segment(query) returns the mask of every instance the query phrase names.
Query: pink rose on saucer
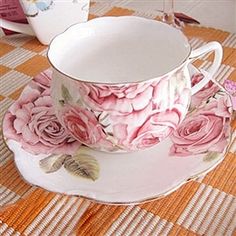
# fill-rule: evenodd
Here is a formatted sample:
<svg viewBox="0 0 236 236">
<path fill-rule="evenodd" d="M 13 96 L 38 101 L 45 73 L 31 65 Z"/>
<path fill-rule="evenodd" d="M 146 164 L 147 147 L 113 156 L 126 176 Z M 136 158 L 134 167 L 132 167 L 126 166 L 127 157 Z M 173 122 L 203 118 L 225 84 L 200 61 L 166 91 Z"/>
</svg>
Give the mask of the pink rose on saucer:
<svg viewBox="0 0 236 236">
<path fill-rule="evenodd" d="M 50 89 L 52 74 L 52 70 L 50 69 L 48 69 L 35 76 L 33 80 L 39 87 L 40 88 L 41 88 L 43 96 L 44 95 L 50 95 Z"/>
<path fill-rule="evenodd" d="M 227 90 L 231 97 L 233 105 L 233 109 L 236 110 L 236 82 L 235 82 L 231 80 L 225 80 L 224 82 L 224 86 L 226 90 Z"/>
<path fill-rule="evenodd" d="M 19 98 L 10 108 L 4 119 L 5 133 L 6 138 L 13 139 L 21 143 L 22 147 L 27 151 L 34 154 L 73 154 L 77 149 L 80 143 L 71 137 L 67 132 L 61 125 L 55 115 L 52 106 L 52 102 L 50 96 L 44 94 L 45 90 L 39 87 L 37 83 L 31 82 L 24 90 Z"/>
<path fill-rule="evenodd" d="M 171 137 L 173 144 L 170 151 L 170 155 L 182 156 L 186 156 L 190 155 L 199 154 L 212 151 L 213 152 L 223 152 L 227 143 L 228 138 L 230 133 L 230 106 L 227 96 L 223 96 L 218 99 L 218 101 L 215 99 L 210 100 L 210 102 L 198 110 L 195 110 L 191 115 L 187 116 L 185 120 L 181 123 L 177 130 L 174 131 Z"/>
<path fill-rule="evenodd" d="M 97 119 L 93 113 L 86 109 L 80 108 L 81 107 L 76 107 L 66 106 L 62 113 L 63 114 L 60 114 L 62 122 L 66 126 L 73 137 L 84 144 L 88 145 L 89 146 L 91 145 L 96 146 L 96 144 L 106 143 L 107 146 L 111 146 L 112 149 L 112 143 L 110 143 L 107 139 L 106 141 L 106 136 L 103 130 L 103 127 L 99 124 Z"/>
<path fill-rule="evenodd" d="M 34 77 L 34 81 L 40 86 L 44 87 L 46 90 L 46 88 L 50 88 L 52 75 L 52 69 L 50 68 L 42 72 Z"/>
<path fill-rule="evenodd" d="M 201 101 L 206 101 L 207 99 L 213 95 L 218 91 L 219 91 L 219 87 L 211 81 L 209 81 L 201 90 L 192 96 L 191 101 L 191 105 L 192 107 L 196 107 L 200 105 L 203 102 Z M 191 79 L 192 83 L 192 87 L 196 84 L 203 79 L 204 76 L 201 74 L 195 74 Z"/>
</svg>

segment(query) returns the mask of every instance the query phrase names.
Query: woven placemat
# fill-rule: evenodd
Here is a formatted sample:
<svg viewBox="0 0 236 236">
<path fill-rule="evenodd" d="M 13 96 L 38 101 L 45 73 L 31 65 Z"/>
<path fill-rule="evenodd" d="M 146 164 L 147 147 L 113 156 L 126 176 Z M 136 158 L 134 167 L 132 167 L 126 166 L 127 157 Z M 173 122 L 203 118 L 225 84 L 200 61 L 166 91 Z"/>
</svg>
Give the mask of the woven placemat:
<svg viewBox="0 0 236 236">
<path fill-rule="evenodd" d="M 1 136 L 0 146 L 0 235 L 85 235 L 191 235 L 234 235 L 236 227 L 236 141 L 234 137 L 234 143 L 222 163 L 205 176 L 186 184 L 176 191 L 168 196 L 152 202 L 133 206 L 110 206 L 94 203 L 78 197 L 69 197 L 58 194 L 51 193 L 25 183 L 19 175 L 14 165 L 13 156 L 6 146 Z M 0 54 L 1 58 L 0 69 L 1 76 L 0 85 L 0 104 L 1 110 L 0 117 L 1 121 L 6 110 L 18 97 L 26 84 L 36 75 L 50 66 L 46 58 L 47 47 L 43 46 L 34 38 L 19 34 L 0 39 Z M 199 47 L 209 41 L 216 40 L 223 44 L 224 54 L 223 62 L 217 75 L 217 80 L 222 83 L 226 78 L 236 82 L 236 34 L 210 28 L 195 26 L 186 26 L 183 31 L 188 37 L 193 48 Z M 137 15 L 154 19 L 158 16 L 153 11 L 142 11 L 141 7 L 135 10 L 128 6 L 122 5 L 122 1 L 113 1 L 112 3 L 102 2 L 92 3 L 90 10 L 90 19 L 105 15 L 117 16 L 122 15 Z M 195 65 L 202 68 L 208 68 L 211 64 L 212 56 L 206 56 L 200 60 L 195 61 Z M 236 119 L 232 123 L 232 128 L 236 131 Z"/>
</svg>

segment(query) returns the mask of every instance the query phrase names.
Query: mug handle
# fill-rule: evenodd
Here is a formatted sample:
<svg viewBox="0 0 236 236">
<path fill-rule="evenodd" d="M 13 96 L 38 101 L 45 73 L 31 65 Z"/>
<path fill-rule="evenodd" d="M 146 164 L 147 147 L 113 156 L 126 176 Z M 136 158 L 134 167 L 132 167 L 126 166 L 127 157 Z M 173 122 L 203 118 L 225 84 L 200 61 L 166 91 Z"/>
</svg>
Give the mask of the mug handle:
<svg viewBox="0 0 236 236">
<path fill-rule="evenodd" d="M 35 36 L 35 33 L 34 32 L 29 25 L 30 24 L 25 24 L 12 22 L 4 19 L 0 19 L 0 27 L 3 28 L 14 31 L 15 32 L 26 34 L 28 35 Z"/>
<path fill-rule="evenodd" d="M 191 62 L 204 55 L 212 51 L 215 51 L 214 60 L 211 66 L 208 70 L 209 71 L 200 70 L 204 77 L 201 81 L 192 87 L 191 90 L 192 95 L 196 93 L 200 90 L 211 80 L 215 83 L 220 87 L 222 87 L 214 78 L 214 76 L 219 68 L 221 64 L 223 55 L 223 50 L 221 44 L 215 41 L 211 42 L 210 42 L 192 51 L 190 55 L 189 59 Z"/>
</svg>

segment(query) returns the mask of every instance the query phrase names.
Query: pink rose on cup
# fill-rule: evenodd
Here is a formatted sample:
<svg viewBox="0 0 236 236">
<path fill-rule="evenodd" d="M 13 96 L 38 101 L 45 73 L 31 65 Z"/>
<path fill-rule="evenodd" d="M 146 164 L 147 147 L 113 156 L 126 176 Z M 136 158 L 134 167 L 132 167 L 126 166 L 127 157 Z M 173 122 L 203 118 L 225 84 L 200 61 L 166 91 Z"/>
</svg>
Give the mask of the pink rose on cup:
<svg viewBox="0 0 236 236">
<path fill-rule="evenodd" d="M 99 124 L 97 119 L 93 113 L 86 109 L 85 109 L 78 107 L 73 107 L 68 105 L 64 109 L 60 115 L 61 117 L 62 122 L 67 128 L 73 137 L 82 143 L 87 145 L 90 146 L 96 147 L 96 144 L 100 144 L 102 143 L 112 147 L 112 143 L 107 140 L 106 139 L 106 135 L 101 124 Z"/>
<path fill-rule="evenodd" d="M 135 121 L 141 120 L 145 121 L 150 113 L 150 110 L 165 110 L 169 108 L 170 101 L 169 90 L 169 83 L 170 79 L 163 77 L 159 81 L 142 83 L 143 84 L 129 84 L 121 86 L 115 86 L 97 85 L 81 83 L 80 86 L 80 92 L 84 103 L 90 106 L 93 111 L 97 111 L 99 112 L 104 111 L 110 114 L 113 121 L 122 119 L 126 123 L 130 123 L 131 118 L 131 123 L 135 123 L 136 125 L 140 125 L 140 122 L 136 123 Z M 176 94 L 173 92 L 173 97 L 171 102 L 174 106 L 176 105 L 181 111 L 186 112 L 186 99 L 189 95 L 189 91 L 180 90 L 180 94 Z"/>
<path fill-rule="evenodd" d="M 142 149 L 153 146 L 153 145 L 158 143 L 170 135 L 172 131 L 176 128 L 178 124 L 180 119 L 180 115 L 178 114 L 177 110 L 173 110 L 160 113 L 155 113 L 149 116 L 145 123 L 141 126 L 131 130 L 127 123 L 126 125 L 123 124 L 118 124 L 113 127 L 114 135 L 119 138 L 118 144 L 132 150 Z M 126 141 L 128 137 L 128 141 Z"/>
<path fill-rule="evenodd" d="M 143 149 L 152 145 L 160 142 L 170 135 L 177 126 L 179 122 L 180 118 L 180 117 L 177 111 L 173 110 L 171 111 L 167 111 L 164 113 L 157 113 L 151 116 L 150 117 L 140 129 L 139 129 L 135 138 L 132 142 L 132 145 L 136 146 L 139 149 Z"/>
<path fill-rule="evenodd" d="M 163 77 L 156 81 L 150 81 L 138 84 L 126 84 L 118 86 L 115 85 L 97 84 L 78 82 L 77 86 L 79 93 L 79 98 L 74 101 L 71 98 L 76 96 L 74 91 L 71 87 L 61 84 L 61 91 L 62 103 L 59 102 L 59 119 L 73 137 L 82 143 L 93 148 L 115 151 L 120 150 L 137 150 L 152 146 L 158 143 L 170 135 L 170 134 L 184 118 L 188 110 L 190 89 L 186 88 L 184 77 L 175 75 L 170 77 Z"/>
<path fill-rule="evenodd" d="M 227 142 L 230 132 L 230 109 L 227 96 L 218 98 L 218 103 L 214 98 L 210 102 L 200 109 L 189 115 L 180 125 L 177 130 L 174 131 L 171 137 L 173 144 L 170 151 L 171 155 L 181 156 L 185 156 L 204 153 L 212 151 L 213 152 L 223 152 L 226 146 Z"/>
<path fill-rule="evenodd" d="M 127 150 L 137 150 L 152 146 L 164 139 L 176 128 L 187 112 L 188 106 L 189 89 L 186 89 L 185 86 L 180 86 L 179 81 L 177 77 L 164 77 L 157 81 L 151 81 L 140 84 L 127 84 L 120 86 L 109 86 L 97 84 L 92 84 L 80 83 L 79 88 L 81 99 L 80 107 L 82 103 L 91 108 L 91 114 L 86 114 L 87 118 L 94 116 L 94 123 L 90 124 L 87 120 L 83 122 L 84 131 L 97 125 L 97 119 L 104 128 L 102 133 L 95 131 L 95 133 L 106 135 L 101 139 L 105 141 L 105 136 L 113 142 L 115 148 Z M 76 131 L 77 135 L 71 134 L 83 143 L 93 146 L 93 143 L 89 143 L 89 138 L 85 141 L 77 136 L 79 131 Z M 76 112 L 76 117 L 81 117 L 80 113 Z M 95 113 L 97 117 L 101 115 L 101 119 L 95 118 Z M 72 123 L 79 122 L 74 119 Z M 66 120 L 65 127 L 69 124 Z M 87 137 L 91 137 L 88 131 Z M 172 86 L 170 90 L 170 82 Z"/>
<path fill-rule="evenodd" d="M 119 113 L 124 114 L 144 109 L 150 102 L 153 92 L 153 88 L 150 84 L 146 83 L 142 83 L 142 85 L 132 84 L 120 86 L 113 86 L 99 85 L 87 84 L 81 83 L 80 90 L 81 95 L 82 93 L 83 101 L 88 105 L 95 111 L 107 111 L 117 113 L 119 110 Z"/>
<path fill-rule="evenodd" d="M 192 96 L 191 101 L 191 105 L 192 107 L 196 107 L 200 105 L 203 102 L 201 101 L 206 101 L 207 99 L 213 95 L 218 91 L 219 91 L 219 87 L 214 83 L 215 82 L 209 81 L 202 89 Z M 191 79 L 192 83 L 192 87 L 204 78 L 204 75 L 202 74 L 195 74 Z"/>
<path fill-rule="evenodd" d="M 73 154 L 77 149 L 80 143 L 71 137 L 68 133 L 61 125 L 55 115 L 52 106 L 52 101 L 50 97 L 42 94 L 46 91 L 41 89 L 36 82 L 31 82 L 31 84 L 26 87 L 22 93 L 20 97 L 10 108 L 4 119 L 4 125 L 6 128 L 5 136 L 8 138 L 13 139 L 21 143 L 22 146 L 25 150 L 34 154 Z"/>
</svg>

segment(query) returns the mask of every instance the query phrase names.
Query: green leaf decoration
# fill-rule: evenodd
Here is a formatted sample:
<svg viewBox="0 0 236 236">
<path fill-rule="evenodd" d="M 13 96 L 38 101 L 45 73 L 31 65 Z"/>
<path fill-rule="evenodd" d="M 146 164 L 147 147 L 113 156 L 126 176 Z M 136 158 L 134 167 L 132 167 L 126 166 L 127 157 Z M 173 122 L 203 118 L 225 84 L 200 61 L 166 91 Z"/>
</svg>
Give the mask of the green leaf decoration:
<svg viewBox="0 0 236 236">
<path fill-rule="evenodd" d="M 62 97 L 65 103 L 69 103 L 67 102 L 72 101 L 72 96 L 71 96 L 69 91 L 67 87 L 62 84 L 61 89 Z"/>
<path fill-rule="evenodd" d="M 216 152 L 211 152 L 207 153 L 203 158 L 203 161 L 208 162 L 212 161 L 219 157 L 220 153 Z"/>
<path fill-rule="evenodd" d="M 66 155 L 51 155 L 47 157 L 43 159 L 42 159 L 39 161 L 39 165 L 43 170 L 45 173 L 51 173 L 56 171 L 60 169 L 64 162 L 66 158 Z"/>
<path fill-rule="evenodd" d="M 90 155 L 83 153 L 78 153 L 73 156 L 68 156 L 65 161 L 64 166 L 65 169 L 70 173 L 76 176 L 85 178 L 86 179 L 92 180 L 94 181 L 98 179 L 99 175 L 99 166 L 98 162 L 95 158 Z"/>
</svg>

